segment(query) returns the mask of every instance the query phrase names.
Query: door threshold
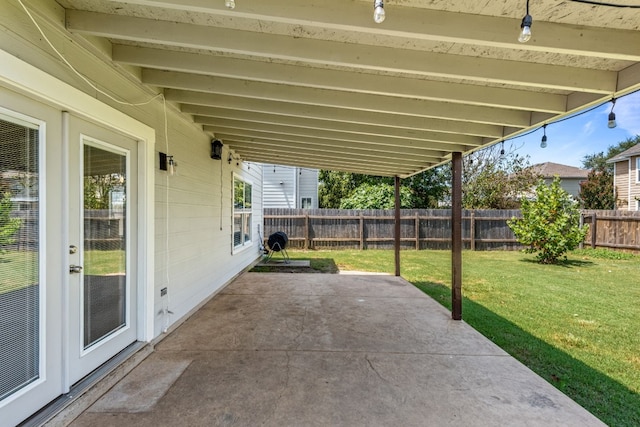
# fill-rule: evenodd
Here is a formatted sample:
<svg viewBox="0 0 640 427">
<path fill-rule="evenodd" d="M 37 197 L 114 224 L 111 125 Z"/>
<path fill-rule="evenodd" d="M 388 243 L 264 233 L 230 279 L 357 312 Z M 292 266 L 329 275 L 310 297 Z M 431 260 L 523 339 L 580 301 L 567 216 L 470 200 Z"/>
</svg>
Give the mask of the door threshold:
<svg viewBox="0 0 640 427">
<path fill-rule="evenodd" d="M 105 393 L 155 350 L 151 343 L 135 342 L 117 354 L 84 378 L 72 386 L 68 394 L 63 394 L 41 409 L 29 418 L 21 423 L 18 427 L 55 426 L 67 426 L 94 403 Z"/>
</svg>

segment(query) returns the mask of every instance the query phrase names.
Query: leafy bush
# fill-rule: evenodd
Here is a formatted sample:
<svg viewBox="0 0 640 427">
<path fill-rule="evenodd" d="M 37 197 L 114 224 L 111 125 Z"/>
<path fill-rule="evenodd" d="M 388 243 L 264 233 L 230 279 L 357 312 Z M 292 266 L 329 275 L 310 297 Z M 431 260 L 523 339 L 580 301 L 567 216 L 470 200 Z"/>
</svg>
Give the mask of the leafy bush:
<svg viewBox="0 0 640 427">
<path fill-rule="evenodd" d="M 524 251 L 530 253 L 536 253 L 536 257 L 540 263 L 549 264 L 557 263 L 558 259 L 568 251 L 575 249 L 584 239 L 588 229 L 579 225 L 580 214 L 577 204 L 560 185 L 560 180 L 557 176 L 549 187 L 541 180 L 537 183 L 535 200 L 523 199 L 521 208 L 523 217 L 519 219 L 513 218 L 507 222 L 520 243 L 529 247 Z"/>
</svg>

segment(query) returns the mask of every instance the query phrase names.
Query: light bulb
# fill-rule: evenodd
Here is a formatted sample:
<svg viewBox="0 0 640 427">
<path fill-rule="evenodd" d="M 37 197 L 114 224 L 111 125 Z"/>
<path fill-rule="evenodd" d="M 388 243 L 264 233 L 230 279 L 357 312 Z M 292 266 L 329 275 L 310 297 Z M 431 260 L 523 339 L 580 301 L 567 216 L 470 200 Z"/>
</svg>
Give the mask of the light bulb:
<svg viewBox="0 0 640 427">
<path fill-rule="evenodd" d="M 531 38 L 532 34 L 531 31 L 532 22 L 532 18 L 528 13 L 522 20 L 521 27 L 521 31 L 519 36 L 518 39 L 519 42 L 524 43 L 528 42 Z"/>
<path fill-rule="evenodd" d="M 234 9 L 235 7 L 235 0 L 225 0 L 225 6 L 230 9 Z"/>
<path fill-rule="evenodd" d="M 610 128 L 612 129 L 616 127 L 617 126 L 615 113 L 611 112 L 608 117 L 608 128 Z"/>
<path fill-rule="evenodd" d="M 547 146 L 547 136 L 545 135 L 544 134 L 541 140 L 540 147 L 542 148 L 546 148 Z"/>
<path fill-rule="evenodd" d="M 386 17 L 384 9 L 384 5 L 382 0 L 376 0 L 374 3 L 374 21 L 379 24 L 383 22 L 384 21 Z"/>
</svg>

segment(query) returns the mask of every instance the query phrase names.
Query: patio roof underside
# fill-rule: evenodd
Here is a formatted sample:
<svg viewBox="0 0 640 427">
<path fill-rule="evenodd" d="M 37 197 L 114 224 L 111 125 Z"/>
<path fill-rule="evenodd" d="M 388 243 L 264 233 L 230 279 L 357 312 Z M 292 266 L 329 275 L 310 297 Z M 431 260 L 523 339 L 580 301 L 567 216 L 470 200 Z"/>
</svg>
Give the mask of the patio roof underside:
<svg viewBox="0 0 640 427">
<path fill-rule="evenodd" d="M 66 29 L 95 43 L 111 43 L 113 61 L 139 71 L 143 83 L 164 91 L 166 97 L 243 160 L 380 175 L 406 177 L 450 160 L 452 151 L 466 153 L 534 129 L 556 119 L 640 89 L 640 9 L 613 8 L 559 0 L 531 0 L 533 38 L 524 45 L 517 41 L 526 0 L 388 0 L 385 4 L 387 19 L 381 25 L 373 22 L 373 0 L 238 0 L 234 11 L 226 8 L 223 0 L 57 0 L 66 10 Z M 615 0 L 620 4 L 636 4 L 638 0 Z"/>
</svg>

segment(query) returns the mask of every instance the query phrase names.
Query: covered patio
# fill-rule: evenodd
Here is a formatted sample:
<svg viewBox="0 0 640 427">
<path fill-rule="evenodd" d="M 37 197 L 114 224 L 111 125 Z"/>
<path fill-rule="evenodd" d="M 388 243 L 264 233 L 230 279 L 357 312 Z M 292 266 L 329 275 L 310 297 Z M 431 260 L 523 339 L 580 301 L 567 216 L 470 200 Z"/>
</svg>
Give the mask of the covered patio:
<svg viewBox="0 0 640 427">
<path fill-rule="evenodd" d="M 157 344 L 154 352 L 77 418 L 71 426 L 254 425 L 345 425 L 354 426 L 399 425 L 403 426 L 494 425 L 596 426 L 604 424 L 465 323 L 452 320 L 447 310 L 402 278 L 384 275 L 259 273 L 245 273 Z M 56 421 L 66 418 L 63 412 Z"/>
</svg>

